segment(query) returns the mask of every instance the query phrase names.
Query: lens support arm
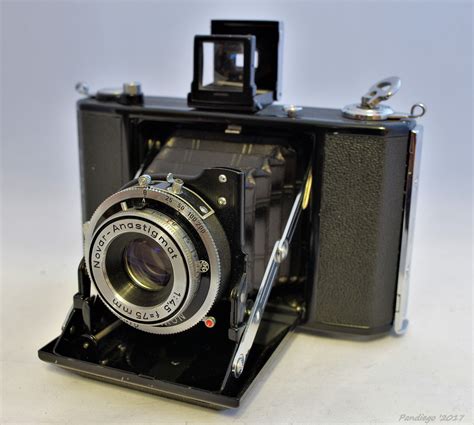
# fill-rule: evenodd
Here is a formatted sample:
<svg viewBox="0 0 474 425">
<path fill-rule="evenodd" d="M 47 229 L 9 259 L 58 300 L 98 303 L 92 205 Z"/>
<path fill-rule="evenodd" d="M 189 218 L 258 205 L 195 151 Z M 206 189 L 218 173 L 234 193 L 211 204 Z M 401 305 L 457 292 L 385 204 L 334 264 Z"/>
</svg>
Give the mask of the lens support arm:
<svg viewBox="0 0 474 425">
<path fill-rule="evenodd" d="M 237 344 L 232 358 L 231 367 L 232 373 L 236 379 L 242 374 L 248 355 L 256 337 L 273 284 L 277 276 L 280 265 L 287 257 L 289 246 L 300 217 L 301 212 L 308 206 L 312 183 L 312 170 L 310 165 L 305 175 L 304 183 L 296 197 L 282 235 L 280 239 L 275 243 L 260 286 L 254 303 L 240 339 Z"/>
</svg>

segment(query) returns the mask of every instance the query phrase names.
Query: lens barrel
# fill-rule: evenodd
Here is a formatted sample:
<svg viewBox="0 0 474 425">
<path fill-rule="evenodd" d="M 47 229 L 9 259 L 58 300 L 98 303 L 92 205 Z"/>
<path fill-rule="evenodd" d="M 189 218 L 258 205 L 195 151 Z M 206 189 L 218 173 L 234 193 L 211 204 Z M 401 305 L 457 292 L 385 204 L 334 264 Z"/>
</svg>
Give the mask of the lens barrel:
<svg viewBox="0 0 474 425">
<path fill-rule="evenodd" d="M 138 329 L 157 334 L 170 334 L 183 331 L 197 324 L 209 311 L 222 291 L 230 269 L 230 249 L 224 232 L 212 208 L 193 192 L 186 188 L 178 194 L 172 192 L 170 182 L 156 182 L 144 192 L 143 187 L 134 186 L 118 192 L 107 199 L 101 204 L 86 227 L 85 238 L 85 258 L 90 277 L 102 301 L 120 319 Z M 207 263 L 208 267 L 202 267 L 203 263 Z"/>
</svg>

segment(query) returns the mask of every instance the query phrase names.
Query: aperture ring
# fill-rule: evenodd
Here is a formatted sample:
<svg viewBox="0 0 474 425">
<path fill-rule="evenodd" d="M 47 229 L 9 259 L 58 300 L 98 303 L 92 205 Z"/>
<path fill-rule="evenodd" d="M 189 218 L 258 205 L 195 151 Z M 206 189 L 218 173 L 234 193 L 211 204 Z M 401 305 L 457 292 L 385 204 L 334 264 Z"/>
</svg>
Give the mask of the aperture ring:
<svg viewBox="0 0 474 425">
<path fill-rule="evenodd" d="M 98 207 L 85 231 L 85 256 L 88 260 L 95 229 L 103 224 L 104 217 L 122 211 L 126 213 L 133 204 L 141 200 L 145 206 L 148 202 L 155 202 L 157 208 L 161 204 L 178 212 L 180 217 L 192 227 L 204 246 L 209 263 L 209 280 L 208 285 L 200 286 L 200 298 L 202 303 L 200 307 L 183 309 L 168 322 L 164 324 L 152 326 L 144 326 L 128 320 L 123 320 L 134 327 L 153 333 L 167 334 L 181 332 L 199 323 L 208 312 L 216 300 L 221 288 L 221 281 L 222 273 L 220 255 L 212 232 L 219 234 L 220 248 L 227 252 L 229 246 L 222 247 L 222 242 L 225 238 L 222 228 L 209 207 L 207 213 L 204 214 L 181 197 L 157 186 L 150 186 L 146 188 L 135 186 L 116 193 L 108 198 Z M 195 199 L 196 195 L 190 191 L 188 199 Z M 91 267 L 90 262 L 86 261 L 87 267 L 90 273 Z M 198 203 L 202 206 L 204 201 L 200 198 Z M 188 191 L 187 187 L 182 190 Z"/>
<path fill-rule="evenodd" d="M 158 325 L 166 326 L 167 322 L 183 311 L 189 304 L 198 287 L 199 281 L 199 275 L 196 268 L 198 258 L 195 248 L 187 235 L 179 226 L 172 227 L 172 220 L 161 212 L 147 210 L 143 211 L 129 211 L 116 214 L 103 223 L 95 233 L 92 242 L 88 261 L 92 279 L 106 305 L 117 315 L 128 323 L 133 322 L 134 326 L 148 331 L 157 333 L 154 327 Z M 106 266 L 106 261 L 109 256 L 109 248 L 117 239 L 128 234 L 137 234 L 154 240 L 166 253 L 171 262 L 173 269 L 173 282 L 167 298 L 159 304 L 147 306 L 138 305 L 114 288 L 113 277 L 109 276 Z M 143 296 L 151 296 L 144 291 Z"/>
</svg>

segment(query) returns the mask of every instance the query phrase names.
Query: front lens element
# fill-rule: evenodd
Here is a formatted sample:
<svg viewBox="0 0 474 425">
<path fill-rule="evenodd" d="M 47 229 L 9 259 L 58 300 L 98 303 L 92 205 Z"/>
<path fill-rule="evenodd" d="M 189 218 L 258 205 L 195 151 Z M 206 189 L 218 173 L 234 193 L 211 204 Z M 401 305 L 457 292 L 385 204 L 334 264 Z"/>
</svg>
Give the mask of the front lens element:
<svg viewBox="0 0 474 425">
<path fill-rule="evenodd" d="M 123 258 L 125 269 L 132 282 L 140 288 L 153 292 L 158 292 L 163 290 L 170 281 L 172 274 L 172 265 L 167 255 L 161 246 L 157 243 L 149 238 L 137 238 L 128 243 L 123 252 Z"/>
</svg>

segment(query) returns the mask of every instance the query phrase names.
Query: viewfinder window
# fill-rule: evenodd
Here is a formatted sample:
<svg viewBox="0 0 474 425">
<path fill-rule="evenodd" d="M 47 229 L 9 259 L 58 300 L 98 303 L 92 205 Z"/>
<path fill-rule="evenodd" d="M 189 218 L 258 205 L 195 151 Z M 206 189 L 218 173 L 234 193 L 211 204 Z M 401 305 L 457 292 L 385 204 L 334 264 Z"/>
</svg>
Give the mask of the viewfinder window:
<svg viewBox="0 0 474 425">
<path fill-rule="evenodd" d="M 244 46 L 243 42 L 237 41 L 212 41 L 202 43 L 202 68 L 201 79 L 199 87 L 201 90 L 243 92 L 244 70 L 245 66 L 244 59 Z"/>
</svg>

